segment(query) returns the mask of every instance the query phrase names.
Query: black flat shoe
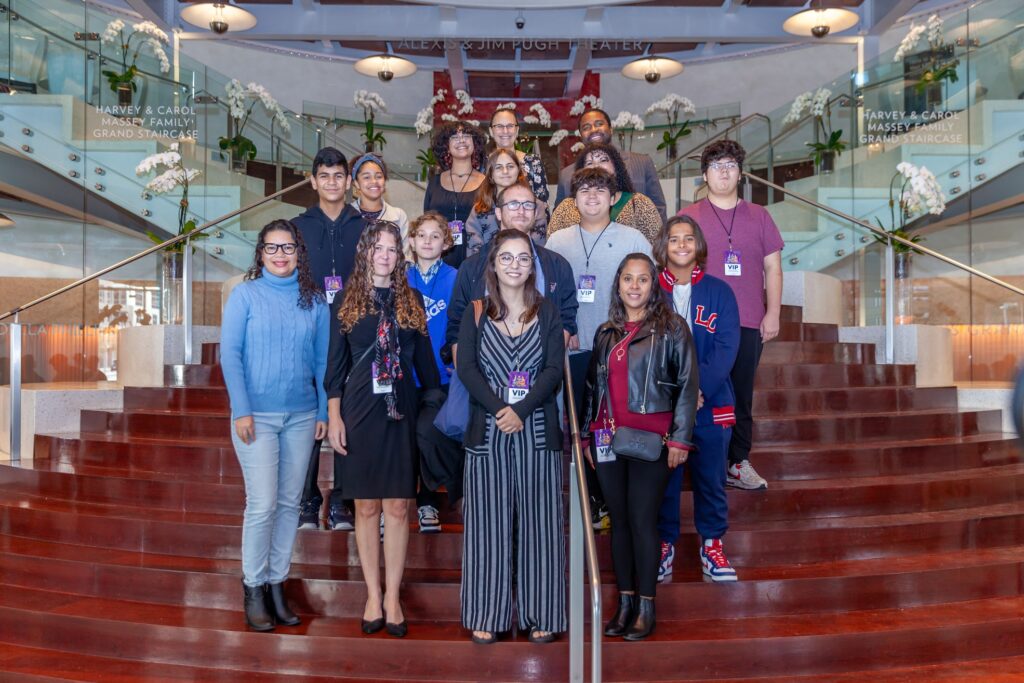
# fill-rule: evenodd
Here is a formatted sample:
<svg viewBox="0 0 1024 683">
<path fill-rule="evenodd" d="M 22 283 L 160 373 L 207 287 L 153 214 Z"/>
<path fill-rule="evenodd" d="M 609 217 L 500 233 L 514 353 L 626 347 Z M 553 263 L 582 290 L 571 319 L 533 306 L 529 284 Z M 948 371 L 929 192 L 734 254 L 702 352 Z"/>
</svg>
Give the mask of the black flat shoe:
<svg viewBox="0 0 1024 683">
<path fill-rule="evenodd" d="M 620 593 L 618 610 L 607 624 L 604 631 L 604 635 L 610 637 L 620 637 L 624 635 L 629 625 L 632 621 L 635 615 L 636 603 L 636 598 L 635 594 Z"/>
<path fill-rule="evenodd" d="M 370 635 L 381 631 L 385 626 L 385 619 L 382 615 L 382 617 L 369 621 L 365 620 L 361 620 L 361 629 L 364 634 Z"/>
<path fill-rule="evenodd" d="M 495 643 L 497 639 L 497 634 L 494 632 L 484 632 L 488 635 L 485 637 L 478 636 L 474 633 L 471 637 L 472 642 L 483 645 L 489 645 Z"/>
<path fill-rule="evenodd" d="M 403 638 L 408 634 L 408 627 L 407 620 L 403 619 L 403 622 L 397 623 L 385 622 L 385 629 L 388 634 L 394 637 Z"/>
<path fill-rule="evenodd" d="M 385 626 L 385 619 L 383 607 L 383 602 L 382 604 L 382 616 L 376 619 L 370 621 L 363 619 L 361 621 L 361 629 L 364 634 L 371 635 L 381 631 Z"/>
<path fill-rule="evenodd" d="M 548 643 L 553 642 L 556 638 L 555 632 L 546 632 L 536 629 L 532 629 L 528 637 L 529 642 L 534 643 Z"/>
<path fill-rule="evenodd" d="M 403 621 L 397 624 L 391 623 L 385 623 L 385 629 L 388 634 L 394 637 L 403 638 L 408 634 L 408 626 L 407 621 Z"/>
</svg>

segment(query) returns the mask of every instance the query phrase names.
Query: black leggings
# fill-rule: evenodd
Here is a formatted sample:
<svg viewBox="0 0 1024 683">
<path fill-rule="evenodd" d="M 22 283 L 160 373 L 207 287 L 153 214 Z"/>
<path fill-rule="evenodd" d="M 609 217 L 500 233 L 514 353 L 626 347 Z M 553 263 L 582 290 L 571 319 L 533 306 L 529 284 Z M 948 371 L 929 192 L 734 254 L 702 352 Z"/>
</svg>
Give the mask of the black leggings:
<svg viewBox="0 0 1024 683">
<path fill-rule="evenodd" d="M 619 591 L 634 591 L 645 597 L 655 597 L 660 551 L 659 533 L 657 529 L 658 513 L 670 472 L 667 463 L 667 452 L 663 451 L 660 458 L 653 462 L 644 462 L 618 456 L 614 462 L 597 463 L 597 474 L 611 518 L 611 538 L 613 566 Z"/>
</svg>

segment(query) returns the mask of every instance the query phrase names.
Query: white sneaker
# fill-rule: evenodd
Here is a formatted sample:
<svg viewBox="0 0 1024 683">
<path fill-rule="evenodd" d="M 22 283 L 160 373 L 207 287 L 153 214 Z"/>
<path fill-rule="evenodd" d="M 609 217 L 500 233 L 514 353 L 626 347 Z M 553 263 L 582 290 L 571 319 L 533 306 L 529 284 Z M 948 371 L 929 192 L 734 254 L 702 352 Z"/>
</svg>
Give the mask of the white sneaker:
<svg viewBox="0 0 1024 683">
<path fill-rule="evenodd" d="M 706 539 L 703 544 L 700 551 L 700 557 L 704 575 L 713 582 L 737 582 L 737 576 L 724 554 L 722 543 L 720 539 Z"/>
<path fill-rule="evenodd" d="M 744 460 L 739 463 L 729 465 L 727 472 L 727 479 L 726 484 L 731 487 L 746 490 L 764 490 L 768 488 L 767 481 L 758 474 L 748 460 Z"/>
<path fill-rule="evenodd" d="M 418 508 L 419 533 L 424 534 L 441 532 L 442 529 L 439 517 L 439 511 L 434 507 L 430 505 L 423 505 Z"/>
</svg>

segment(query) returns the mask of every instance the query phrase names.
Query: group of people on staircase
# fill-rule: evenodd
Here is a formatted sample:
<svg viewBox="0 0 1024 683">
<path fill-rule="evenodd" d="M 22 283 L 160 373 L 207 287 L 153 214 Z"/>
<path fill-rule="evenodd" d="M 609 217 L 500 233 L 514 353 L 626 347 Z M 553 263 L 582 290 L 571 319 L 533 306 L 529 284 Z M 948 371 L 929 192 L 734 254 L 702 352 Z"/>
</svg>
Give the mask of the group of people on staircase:
<svg viewBox="0 0 1024 683">
<path fill-rule="evenodd" d="M 721 543 L 728 526 L 727 485 L 746 490 L 768 487 L 750 464 L 753 383 L 762 345 L 779 334 L 782 240 L 767 211 L 738 197 L 744 151 L 727 139 L 707 145 L 700 161 L 709 195 L 666 222 L 664 197 L 650 157 L 621 152 L 611 144 L 611 119 L 598 108 L 585 111 L 578 124 L 587 146 L 561 174 L 553 212 L 541 160 L 513 148 L 520 121 L 506 108 L 490 120 L 491 152 L 481 129 L 463 122 L 444 123 L 433 136 L 441 171 L 429 181 L 422 214 L 414 219 L 384 201 L 388 172 L 384 159 L 367 152 L 351 162 L 334 147 L 317 152 L 310 182 L 320 201 L 292 221 L 274 220 L 259 233 L 252 266 L 228 298 L 223 317 L 221 361 L 231 404 L 233 440 L 246 485 L 242 556 L 245 615 L 250 628 L 262 631 L 300 623 L 284 596 L 298 528 L 320 528 L 323 498 L 317 486 L 323 439 L 333 450 L 333 485 L 325 507 L 328 530 L 353 530 L 367 593 L 360 629 L 404 637 L 409 627 L 400 595 L 415 499 L 420 533 L 440 533 L 443 509 L 463 520 L 462 623 L 476 643 L 488 644 L 513 627 L 513 612 L 531 642 L 549 642 L 566 629 L 563 476 L 566 421 L 578 420 L 596 528 L 610 526 L 613 564 L 620 598 L 605 635 L 639 641 L 654 631 L 656 584 L 671 577 L 680 527 L 680 502 L 684 468 L 690 471 L 701 568 L 707 581 L 737 580 Z M 357 200 L 346 204 L 350 184 L 357 188 Z M 567 362 L 572 382 L 563 386 Z"/>
</svg>

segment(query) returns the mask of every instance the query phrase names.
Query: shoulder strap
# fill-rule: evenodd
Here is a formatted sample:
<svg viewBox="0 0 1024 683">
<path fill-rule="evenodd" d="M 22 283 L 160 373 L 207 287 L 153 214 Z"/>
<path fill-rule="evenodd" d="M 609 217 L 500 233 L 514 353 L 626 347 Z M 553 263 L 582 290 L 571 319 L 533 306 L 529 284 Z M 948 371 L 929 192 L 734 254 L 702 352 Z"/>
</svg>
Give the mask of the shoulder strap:
<svg viewBox="0 0 1024 683">
<path fill-rule="evenodd" d="M 369 354 L 375 349 L 375 344 L 371 344 L 352 365 L 348 374 L 346 377 L 345 382 L 346 384 L 348 382 L 357 366 L 366 359 Z"/>
</svg>

